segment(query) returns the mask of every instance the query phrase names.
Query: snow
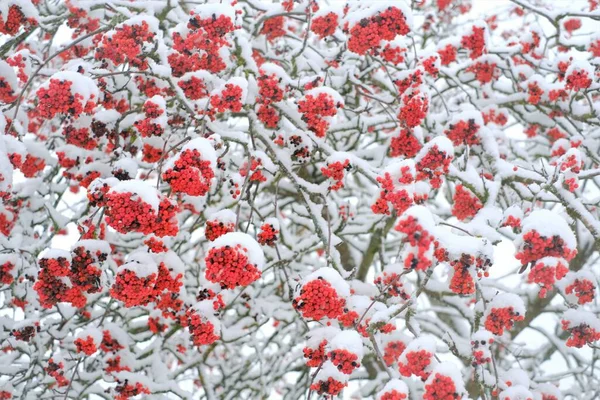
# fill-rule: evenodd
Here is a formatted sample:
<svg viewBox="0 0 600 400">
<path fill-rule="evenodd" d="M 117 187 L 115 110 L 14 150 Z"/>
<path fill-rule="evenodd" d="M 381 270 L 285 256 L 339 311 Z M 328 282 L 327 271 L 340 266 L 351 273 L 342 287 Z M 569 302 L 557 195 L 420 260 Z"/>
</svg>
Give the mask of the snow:
<svg viewBox="0 0 600 400">
<path fill-rule="evenodd" d="M 133 272 L 137 277 L 142 278 L 146 278 L 153 274 L 158 274 L 158 266 L 150 254 L 146 252 L 141 251 L 130 254 L 128 258 L 128 262 L 124 264 L 119 267 L 119 271 L 128 270 Z"/>
<path fill-rule="evenodd" d="M 337 350 L 346 350 L 358 356 L 358 362 L 360 362 L 363 356 L 364 352 L 361 335 L 357 331 L 353 330 L 345 330 L 338 333 L 331 341 L 328 346 L 330 351 Z"/>
<path fill-rule="evenodd" d="M 216 167 L 217 156 L 213 146 L 209 139 L 201 138 L 195 138 L 190 141 L 184 145 L 181 152 L 188 150 L 197 150 L 201 155 L 202 160 L 209 161 L 211 169 L 215 169 Z"/>
</svg>

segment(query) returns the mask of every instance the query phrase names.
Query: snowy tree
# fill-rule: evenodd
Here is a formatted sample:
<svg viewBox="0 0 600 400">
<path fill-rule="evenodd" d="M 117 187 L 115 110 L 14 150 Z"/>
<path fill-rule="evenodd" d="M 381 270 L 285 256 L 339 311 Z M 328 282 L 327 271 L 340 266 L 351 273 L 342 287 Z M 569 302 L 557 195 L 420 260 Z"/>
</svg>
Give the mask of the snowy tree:
<svg viewBox="0 0 600 400">
<path fill-rule="evenodd" d="M 0 0 L 0 399 L 315 399 L 319 398 L 541 400 L 598 399 L 600 328 L 598 292 L 600 230 L 600 5 L 598 1 L 501 0 L 489 15 L 472 11 L 470 0 L 276 1 L 242 0 Z"/>
</svg>

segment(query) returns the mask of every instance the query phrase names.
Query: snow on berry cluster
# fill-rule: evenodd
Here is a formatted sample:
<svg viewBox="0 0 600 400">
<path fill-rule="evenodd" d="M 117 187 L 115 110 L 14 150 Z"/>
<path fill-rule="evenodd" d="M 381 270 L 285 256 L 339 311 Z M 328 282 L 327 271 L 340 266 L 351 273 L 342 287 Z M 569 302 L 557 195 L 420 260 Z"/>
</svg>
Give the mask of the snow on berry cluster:
<svg viewBox="0 0 600 400">
<path fill-rule="evenodd" d="M 323 398 L 560 400 L 564 398 L 593 398 L 600 374 L 592 358 L 600 340 L 597 267 L 600 221 L 598 198 L 600 154 L 600 37 L 593 29 L 600 7 L 598 0 L 569 4 L 521 1 L 494 6 L 488 13 L 472 1 L 351 1 L 347 2 L 220 0 L 165 2 L 0 0 L 0 284 L 1 398 L 215 398 Z"/>
</svg>

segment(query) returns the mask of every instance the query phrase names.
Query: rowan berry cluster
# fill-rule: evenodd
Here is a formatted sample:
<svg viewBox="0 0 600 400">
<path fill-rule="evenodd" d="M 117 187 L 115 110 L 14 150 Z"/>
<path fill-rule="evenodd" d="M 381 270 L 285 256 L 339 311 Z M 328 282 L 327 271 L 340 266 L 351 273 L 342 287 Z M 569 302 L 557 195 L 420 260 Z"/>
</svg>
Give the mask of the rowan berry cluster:
<svg viewBox="0 0 600 400">
<path fill-rule="evenodd" d="M 427 270 L 432 264 L 432 249 L 435 237 L 429 232 L 420 224 L 419 220 L 411 215 L 409 215 L 400 219 L 395 229 L 404 235 L 404 241 L 410 245 L 411 251 L 404 260 L 404 267 L 407 269 L 413 269 L 423 271 Z"/>
<path fill-rule="evenodd" d="M 217 112 L 222 113 L 227 111 L 240 112 L 243 106 L 242 100 L 243 90 L 240 86 L 231 83 L 227 83 L 219 94 L 215 94 L 210 97 L 210 103 L 212 108 L 211 112 Z"/>
<path fill-rule="evenodd" d="M 340 371 L 345 374 L 350 375 L 355 369 L 360 367 L 360 363 L 357 355 L 347 350 L 343 349 L 336 349 L 328 353 L 327 357 L 338 369 Z"/>
<path fill-rule="evenodd" d="M 492 308 L 488 314 L 484 324 L 486 329 L 496 335 L 503 335 L 505 329 L 509 330 L 513 327 L 515 322 L 524 320 L 524 315 L 522 315 L 511 306 L 500 308 Z"/>
<path fill-rule="evenodd" d="M 388 7 L 387 9 L 376 14 L 368 18 L 363 18 L 349 30 L 350 37 L 348 40 L 348 49 L 353 52 L 358 54 L 363 55 L 370 51 L 375 52 L 379 49 L 382 40 L 391 41 L 398 35 L 407 35 L 410 31 L 406 18 L 402 11 L 396 7 Z"/>
<path fill-rule="evenodd" d="M 461 120 L 456 123 L 449 125 L 447 130 L 443 133 L 450 139 L 455 146 L 459 146 L 463 144 L 472 146 L 480 144 L 480 138 L 478 134 L 480 127 L 475 121 L 474 119 L 470 119 L 467 121 Z"/>
<path fill-rule="evenodd" d="M 202 158 L 202 154 L 196 149 L 188 149 L 179 154 L 172 167 L 166 170 L 162 176 L 165 181 L 168 182 L 173 191 L 177 193 L 184 193 L 193 196 L 205 196 L 210 189 L 212 180 L 215 176 L 210 161 Z"/>
<path fill-rule="evenodd" d="M 440 187 L 442 183 L 442 177 L 448 173 L 449 167 L 452 160 L 453 156 L 440 149 L 436 144 L 427 149 L 426 153 L 421 156 L 419 155 L 416 165 L 417 173 L 416 180 L 423 180 L 428 179 L 432 187 L 436 189 Z"/>
<path fill-rule="evenodd" d="M 342 106 L 336 103 L 332 96 L 326 93 L 321 92 L 316 95 L 310 94 L 306 94 L 303 99 L 298 101 L 298 110 L 302 115 L 302 120 L 307 124 L 309 129 L 315 133 L 317 137 L 325 137 L 326 134 L 329 127 L 329 122 L 324 118 L 336 116 L 338 108 Z"/>
<path fill-rule="evenodd" d="M 344 187 L 343 181 L 345 173 L 351 169 L 350 161 L 346 159 L 347 160 L 341 161 L 336 161 L 331 163 L 327 163 L 327 167 L 322 167 L 321 170 L 322 174 L 328 178 L 329 178 L 335 182 L 329 186 L 329 190 L 336 191 Z"/>
<path fill-rule="evenodd" d="M 327 380 L 320 381 L 313 383 L 310 387 L 310 389 L 315 391 L 320 394 L 325 394 L 329 395 L 334 396 L 338 395 L 347 385 L 347 383 L 338 381 L 332 377 L 328 377 Z"/>
<path fill-rule="evenodd" d="M 327 358 L 326 352 L 326 348 L 328 341 L 324 339 L 320 342 L 316 348 L 306 347 L 303 350 L 304 357 L 306 360 L 306 366 L 315 368 L 318 367 L 324 363 Z"/>
<path fill-rule="evenodd" d="M 207 70 L 213 73 L 217 73 L 225 69 L 226 65 L 220 52 L 222 48 L 230 46 L 226 36 L 237 28 L 229 16 L 223 15 L 206 16 L 204 19 L 202 15 L 192 15 L 184 32 L 173 32 L 173 48 L 175 51 L 168 56 L 168 61 L 175 77 L 180 77 L 186 73 L 201 70 Z"/>
<path fill-rule="evenodd" d="M 209 250 L 205 259 L 206 265 L 206 279 L 212 282 L 220 284 L 222 288 L 227 288 L 232 289 L 241 286 L 247 286 L 260 278 L 261 273 L 255 264 L 250 263 L 248 256 L 248 250 L 240 244 L 233 246 L 228 245 L 220 247 L 214 247 Z"/>
<path fill-rule="evenodd" d="M 96 49 L 95 56 L 96 60 L 109 60 L 116 66 L 120 65 L 126 62 L 132 66 L 141 70 L 146 70 L 148 67 L 147 56 L 143 54 L 143 49 L 144 43 L 152 43 L 155 35 L 150 29 L 149 24 L 143 20 L 141 24 L 125 25 L 116 28 L 114 33 L 110 35 L 104 35 L 100 44 Z"/>
<path fill-rule="evenodd" d="M 265 223 L 260 227 L 260 231 L 257 236 L 257 240 L 260 244 L 273 247 L 278 238 L 279 230 L 274 228 L 273 224 Z"/>
<path fill-rule="evenodd" d="M 53 378 L 54 378 L 58 387 L 63 387 L 68 385 L 69 381 L 64 375 L 64 365 L 62 362 L 56 363 L 51 357 L 48 361 L 48 365 L 45 369 L 46 373 Z"/>
<path fill-rule="evenodd" d="M 42 86 L 36 93 L 38 101 L 38 109 L 40 117 L 48 119 L 52 118 L 58 114 L 64 114 L 76 118 L 85 113 L 90 114 L 96 105 L 94 100 L 95 96 L 92 94 L 89 100 L 85 101 L 84 97 L 78 92 L 73 93 L 73 82 L 69 80 L 64 80 L 51 78 L 47 86 Z"/>
<path fill-rule="evenodd" d="M 415 157 L 422 147 L 421 143 L 410 129 L 401 129 L 399 135 L 392 137 L 390 144 L 390 150 L 389 155 L 392 157 L 398 157 L 411 158 Z"/>
<path fill-rule="evenodd" d="M 531 269 L 528 276 L 528 283 L 536 283 L 540 285 L 541 289 L 539 293 L 539 298 L 545 298 L 549 290 L 551 290 L 556 281 L 560 280 L 565 277 L 569 270 L 565 262 L 558 259 L 545 258 L 538 261 Z"/>
<path fill-rule="evenodd" d="M 462 398 L 462 394 L 457 393 L 457 390 L 454 382 L 452 378 L 443 375 L 439 373 L 436 373 L 431 381 L 425 385 L 425 392 L 423 395 L 423 400 L 451 400 L 458 399 Z"/>
<path fill-rule="evenodd" d="M 12 36 L 16 35 L 22 26 L 29 24 L 33 25 L 36 24 L 36 21 L 32 19 L 27 19 L 21 9 L 18 5 L 11 5 L 8 9 L 8 14 L 4 17 L 0 12 L 0 33 Z"/>
<path fill-rule="evenodd" d="M 475 59 L 483 55 L 486 51 L 485 28 L 481 27 L 473 26 L 470 35 L 466 35 L 461 38 L 461 46 L 469 51 L 469 56 L 471 59 Z"/>
<path fill-rule="evenodd" d="M 98 350 L 95 342 L 93 336 L 88 336 L 85 338 L 77 338 L 74 342 L 77 352 L 86 354 L 88 356 L 92 355 Z"/>
<path fill-rule="evenodd" d="M 343 314 L 346 300 L 338 294 L 335 288 L 326 280 L 321 278 L 312 280 L 303 285 L 298 296 L 294 299 L 292 304 L 295 309 L 299 310 L 303 317 L 307 319 L 311 319 L 318 321 L 325 317 L 334 319 Z"/>
<path fill-rule="evenodd" d="M 233 232 L 235 229 L 234 223 L 226 223 L 221 221 L 215 220 L 207 220 L 205 228 L 205 237 L 211 242 L 224 235 L 229 232 Z"/>
<path fill-rule="evenodd" d="M 258 78 L 259 96 L 256 101 L 260 104 L 257 115 L 260 120 L 269 128 L 277 128 L 280 118 L 278 112 L 271 104 L 279 102 L 283 100 L 284 90 L 280 87 L 281 79 L 274 74 L 267 74 L 263 72 Z"/>
<path fill-rule="evenodd" d="M 600 331 L 597 331 L 592 327 L 585 323 L 583 323 L 574 326 L 571 321 L 567 320 L 562 320 L 561 323 L 562 328 L 564 331 L 568 331 L 570 335 L 566 342 L 567 347 L 572 347 L 581 348 L 586 345 L 590 344 L 596 341 L 600 340 Z"/>
<path fill-rule="evenodd" d="M 471 191 L 459 183 L 455 188 L 455 193 L 453 197 L 453 201 L 452 214 L 460 220 L 465 220 L 474 217 L 483 206 L 481 202 Z"/>
<path fill-rule="evenodd" d="M 190 307 L 186 312 L 182 322 L 183 326 L 187 327 L 193 340 L 194 345 L 201 346 L 211 344 L 220 339 L 219 335 L 216 333 L 214 324 L 201 315 L 194 309 Z"/>
<path fill-rule="evenodd" d="M 515 256 L 521 263 L 523 265 L 533 262 L 545 257 L 555 257 L 562 258 L 569 261 L 575 257 L 576 253 L 576 249 L 569 249 L 563 238 L 558 235 L 556 235 L 549 237 L 543 236 L 535 230 L 530 230 L 522 235 L 523 244 Z"/>
<path fill-rule="evenodd" d="M 588 279 L 575 279 L 570 285 L 566 286 L 565 291 L 568 294 L 574 294 L 577 298 L 580 305 L 592 302 L 595 296 L 596 287 L 594 283 Z"/>
<path fill-rule="evenodd" d="M 407 352 L 402 356 L 406 359 L 405 363 L 401 360 L 398 364 L 399 370 L 402 376 L 409 377 L 413 375 L 420 377 L 424 382 L 430 375 L 429 369 L 433 361 L 434 354 L 426 350 L 418 350 L 416 351 L 411 351 Z"/>
<path fill-rule="evenodd" d="M 400 340 L 389 340 L 383 349 L 383 359 L 386 365 L 391 366 L 395 364 L 399 359 L 402 354 L 406 348 L 406 344 Z"/>
<path fill-rule="evenodd" d="M 339 23 L 337 14 L 333 12 L 326 13 L 328 14 L 320 16 L 314 18 L 311 25 L 311 31 L 318 35 L 322 39 L 326 37 L 330 36 L 334 34 L 337 28 Z"/>
<path fill-rule="evenodd" d="M 177 222 L 174 218 L 177 212 L 177 206 L 166 197 L 162 199 L 157 210 L 133 193 L 129 192 L 114 192 L 107 192 L 105 197 L 106 201 L 105 215 L 107 224 L 120 233 L 126 233 L 135 231 L 147 234 L 153 233 L 159 237 L 176 235 L 178 229 Z"/>
</svg>

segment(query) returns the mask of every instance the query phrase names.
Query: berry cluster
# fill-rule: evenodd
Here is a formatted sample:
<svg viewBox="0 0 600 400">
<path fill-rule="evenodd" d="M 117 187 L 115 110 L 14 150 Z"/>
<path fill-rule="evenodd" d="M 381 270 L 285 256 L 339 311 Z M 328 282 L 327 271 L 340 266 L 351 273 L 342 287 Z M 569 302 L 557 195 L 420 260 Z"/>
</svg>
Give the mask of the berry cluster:
<svg viewBox="0 0 600 400">
<path fill-rule="evenodd" d="M 482 55 L 486 52 L 485 45 L 486 47 L 485 34 L 485 28 L 473 26 L 472 30 L 470 35 L 466 35 L 461 38 L 461 46 L 469 51 L 469 57 L 472 59 L 476 59 Z"/>
<path fill-rule="evenodd" d="M 146 234 L 154 233 L 158 237 L 168 236 L 174 236 L 178 230 L 177 220 L 174 218 L 177 212 L 177 206 L 171 202 L 168 198 L 163 198 L 157 210 L 136 195 L 130 192 L 118 192 L 110 191 L 105 195 L 106 203 L 105 213 L 107 224 L 119 232 L 124 234 L 133 231 L 140 232 Z"/>
<path fill-rule="evenodd" d="M 436 373 L 430 381 L 430 382 L 425 385 L 425 391 L 423 395 L 423 400 L 457 400 L 463 398 L 462 394 L 457 393 L 456 386 L 452 378 L 438 373 Z"/>
<path fill-rule="evenodd" d="M 235 231 L 235 223 L 228 223 L 217 221 L 207 220 L 205 228 L 205 235 L 206 239 L 212 242 L 213 241 L 227 233 Z"/>
<path fill-rule="evenodd" d="M 146 305 L 154 299 L 155 293 L 154 287 L 157 283 L 157 274 L 153 273 L 147 276 L 138 276 L 135 271 L 129 269 L 123 268 L 118 273 L 110 290 L 110 296 L 123 302 L 126 307 L 132 307 L 142 305 Z"/>
<path fill-rule="evenodd" d="M 317 35 L 322 39 L 329 36 L 333 35 L 338 26 L 338 16 L 335 12 L 330 12 L 324 15 L 316 17 L 312 20 L 311 29 Z"/>
<path fill-rule="evenodd" d="M 61 362 L 58 363 L 54 362 L 53 358 L 48 359 L 48 366 L 44 369 L 49 376 L 55 379 L 56 383 L 59 387 L 63 387 L 68 385 L 69 381 L 64 375 L 64 364 Z"/>
<path fill-rule="evenodd" d="M 407 399 L 408 395 L 405 393 L 400 392 L 392 389 L 393 390 L 388 391 L 384 393 L 378 397 L 378 400 L 403 400 Z"/>
<path fill-rule="evenodd" d="M 388 367 L 396 363 L 406 348 L 406 344 L 401 340 L 389 340 L 383 349 L 383 359 L 385 363 Z"/>
<path fill-rule="evenodd" d="M 150 390 L 139 382 L 132 384 L 126 380 L 119 384 L 113 389 L 119 394 L 115 396 L 115 400 L 127 400 L 131 397 L 134 397 L 143 394 L 151 394 Z"/>
<path fill-rule="evenodd" d="M 566 275 L 569 270 L 565 263 L 559 259 L 545 258 L 538 261 L 531 269 L 528 276 L 528 283 L 536 283 L 540 285 L 541 289 L 539 293 L 539 298 L 545 298 L 548 290 L 551 290 L 556 281 L 561 280 Z"/>
<path fill-rule="evenodd" d="M 210 102 L 212 108 L 211 113 L 219 112 L 222 113 L 226 111 L 240 112 L 243 106 L 242 100 L 243 90 L 240 86 L 231 83 L 227 83 L 219 94 L 211 95 Z"/>
<path fill-rule="evenodd" d="M 284 99 L 283 98 L 284 93 L 282 88 L 278 85 L 281 83 L 281 79 L 274 74 L 268 75 L 262 71 L 261 74 L 258 78 L 259 96 L 256 101 L 260 106 L 257 114 L 260 120 L 269 128 L 277 128 L 280 119 L 277 111 L 271 104 L 279 102 Z"/>
<path fill-rule="evenodd" d="M 415 157 L 422 147 L 421 143 L 409 129 L 401 129 L 400 133 L 396 136 L 392 137 L 390 144 L 390 148 L 389 153 L 390 157 L 400 157 L 411 158 Z"/>
<path fill-rule="evenodd" d="M 470 72 L 475 74 L 475 78 L 479 83 L 484 84 L 492 82 L 497 76 L 498 69 L 496 69 L 497 65 L 486 61 L 484 62 L 478 62 L 466 68 L 466 72 Z"/>
<path fill-rule="evenodd" d="M 187 326 L 192 338 L 194 345 L 199 346 L 211 344 L 218 340 L 220 338 L 216 333 L 213 323 L 202 317 L 197 310 L 191 308 L 186 311 L 184 318 L 182 321 L 183 326 Z"/>
<path fill-rule="evenodd" d="M 420 125 L 426 117 L 429 109 L 429 100 L 426 95 L 418 90 L 413 90 L 402 97 L 402 106 L 398 115 L 398 119 L 404 127 L 414 128 Z"/>
<path fill-rule="evenodd" d="M 321 380 L 314 383 L 310 386 L 310 389 L 315 391 L 320 394 L 326 394 L 331 396 L 335 396 L 339 394 L 347 385 L 347 383 L 338 381 L 332 377 L 328 377 L 327 380 Z"/>
<path fill-rule="evenodd" d="M 308 347 L 308 346 L 303 349 L 304 358 L 306 359 L 306 366 L 315 368 L 318 367 L 324 363 L 327 358 L 325 351 L 328 341 L 324 339 L 318 345 L 318 347 L 314 348 Z"/>
<path fill-rule="evenodd" d="M 79 117 L 82 113 L 91 113 L 96 104 L 93 100 L 95 96 L 92 94 L 90 99 L 84 103 L 84 97 L 79 93 L 73 93 L 72 87 L 74 82 L 67 80 L 63 80 L 51 78 L 48 85 L 39 88 L 36 94 L 38 99 L 38 110 L 42 118 L 50 119 L 59 114 L 64 114 L 75 118 Z"/>
<path fill-rule="evenodd" d="M 402 282 L 398 273 L 394 272 L 388 272 L 384 271 L 374 279 L 374 283 L 380 290 L 384 294 L 393 297 L 399 297 L 403 300 L 407 300 L 411 297 L 408 292 L 405 288 Z"/>
<path fill-rule="evenodd" d="M 352 168 L 348 159 L 347 159 L 342 162 L 340 161 L 329 163 L 328 162 L 326 167 L 322 167 L 321 170 L 322 174 L 328 178 L 332 179 L 335 182 L 329 186 L 329 190 L 336 191 L 340 189 L 344 186 L 343 181 L 345 172 L 350 170 Z"/>
<path fill-rule="evenodd" d="M 426 350 L 418 350 L 416 351 L 411 351 L 404 354 L 403 359 L 405 356 L 406 361 L 401 360 L 398 364 L 399 370 L 402 376 L 409 377 L 413 375 L 420 377 L 424 382 L 430 375 L 429 369 L 433 361 L 434 354 Z"/>
<path fill-rule="evenodd" d="M 161 136 L 164 132 L 165 128 L 164 123 L 164 118 L 159 118 L 166 112 L 164 100 L 161 96 L 155 96 L 144 103 L 143 109 L 145 116 L 143 119 L 136 121 L 134 125 L 143 137 Z"/>
<path fill-rule="evenodd" d="M 462 221 L 474 217 L 483 206 L 482 202 L 468 189 L 461 184 L 457 184 L 453 200 L 452 215 L 453 215 Z"/>
<path fill-rule="evenodd" d="M 370 17 L 362 19 L 349 30 L 350 37 L 348 41 L 348 49 L 353 52 L 358 54 L 363 55 L 369 51 L 377 51 L 382 40 L 389 41 L 394 40 L 397 35 L 407 35 L 410 31 L 406 18 L 402 11 L 396 7 L 388 7 L 386 10 Z"/>
<path fill-rule="evenodd" d="M 265 245 L 273 247 L 278 237 L 279 230 L 274 228 L 273 224 L 266 223 L 261 226 L 260 231 L 257 236 L 257 240 L 261 245 Z"/>
<path fill-rule="evenodd" d="M 566 83 L 565 88 L 569 90 L 574 90 L 576 91 L 586 89 L 590 87 L 592 83 L 592 80 L 587 71 L 582 69 L 574 69 L 566 78 Z"/>
<path fill-rule="evenodd" d="M 74 342 L 76 349 L 78 353 L 83 353 L 89 356 L 93 355 L 98 349 L 95 342 L 93 337 L 88 335 L 86 338 L 77 338 Z"/>
<path fill-rule="evenodd" d="M 340 371 L 345 374 L 350 375 L 355 369 L 361 367 L 357 355 L 347 350 L 343 349 L 338 349 L 328 352 L 328 358 L 338 369 Z"/>
<path fill-rule="evenodd" d="M 569 261 L 576 255 L 577 249 L 569 249 L 563 238 L 558 235 L 547 237 L 540 235 L 540 233 L 535 230 L 530 230 L 522 236 L 523 243 L 519 250 L 515 256 L 521 263 L 523 265 L 533 262 L 545 257 L 555 257 L 562 258 Z"/>
<path fill-rule="evenodd" d="M 96 49 L 95 56 L 96 60 L 109 60 L 116 66 L 120 65 L 127 62 L 132 66 L 141 70 L 145 70 L 148 68 L 147 55 L 142 53 L 144 43 L 152 43 L 155 35 L 150 30 L 147 22 L 143 21 L 141 24 L 131 25 L 124 25 L 116 28 L 114 33 L 104 35 L 100 44 Z"/>
<path fill-rule="evenodd" d="M 166 170 L 162 176 L 165 181 L 169 183 L 173 192 L 180 193 L 185 193 L 191 196 L 205 196 L 210 189 L 214 173 L 209 160 L 202 159 L 202 154 L 196 149 L 188 149 L 179 154 L 172 167 Z"/>
<path fill-rule="evenodd" d="M 207 97 L 209 93 L 208 92 L 204 80 L 195 76 L 190 76 L 188 80 L 183 80 L 183 79 L 178 82 L 178 86 L 182 89 L 186 97 L 191 100 L 198 100 Z"/>
<path fill-rule="evenodd" d="M 581 323 L 575 326 L 571 321 L 567 320 L 562 320 L 561 323 L 562 329 L 569 332 L 570 336 L 566 342 L 567 347 L 572 347 L 581 348 L 586 345 L 594 342 L 600 340 L 600 331 L 595 330 L 594 328 L 589 325 L 585 323 Z"/>
<path fill-rule="evenodd" d="M 210 249 L 205 259 L 206 265 L 206 270 L 205 275 L 207 280 L 220 284 L 222 288 L 227 288 L 232 289 L 239 286 L 245 286 L 249 285 L 261 277 L 261 273 L 257 266 L 249 262 L 248 254 L 248 250 L 240 244 L 233 246 L 228 245 L 220 247 L 215 247 Z"/>
<path fill-rule="evenodd" d="M 36 25 L 36 21 L 32 19 L 27 19 L 21 9 L 18 5 L 11 5 L 8 9 L 8 14 L 4 17 L 0 12 L 0 34 L 5 34 L 11 36 L 16 35 L 20 28 L 24 25 L 28 23 L 32 25 Z"/>
<path fill-rule="evenodd" d="M 41 258 L 39 262 L 40 269 L 37 280 L 33 287 L 38 294 L 40 304 L 45 308 L 51 308 L 59 302 L 67 302 L 78 308 L 85 306 L 87 300 L 79 288 L 67 283 L 70 272 L 71 261 L 67 254 Z"/>
<path fill-rule="evenodd" d="M 422 155 L 420 153 L 416 164 L 417 174 L 417 180 L 421 180 L 428 179 L 431 185 L 434 189 L 438 189 L 442 183 L 442 176 L 448 173 L 450 164 L 453 158 L 451 154 L 439 149 L 437 145 L 433 145 L 427 149 L 426 153 Z"/>
<path fill-rule="evenodd" d="M 401 186 L 409 184 L 413 182 L 414 178 L 410 167 L 406 166 L 400 170 L 400 176 L 397 180 L 401 185 L 397 187 L 392 176 L 389 172 L 385 172 L 382 177 L 377 177 L 377 181 L 381 186 L 381 191 L 378 198 L 375 203 L 371 206 L 371 210 L 376 214 L 383 214 L 390 215 L 391 211 L 389 207 L 390 203 L 398 215 L 400 215 L 413 204 L 413 198 L 405 188 Z"/>
<path fill-rule="evenodd" d="M 592 281 L 588 279 L 575 279 L 571 284 L 565 287 L 565 293 L 570 294 L 574 294 L 578 299 L 578 304 L 582 305 L 593 301 L 595 293 L 596 287 Z"/>
<path fill-rule="evenodd" d="M 486 329 L 494 334 L 498 335 L 502 335 L 504 333 L 504 329 L 511 330 L 515 322 L 524 320 L 524 315 L 522 315 L 518 312 L 514 310 L 512 306 L 501 308 L 492 308 L 488 314 L 486 319 L 484 325 Z"/>
<path fill-rule="evenodd" d="M 220 53 L 221 48 L 229 46 L 228 40 L 226 38 L 227 34 L 237 29 L 230 17 L 223 15 L 214 15 L 204 18 L 200 15 L 194 15 L 193 13 L 187 24 L 187 35 L 185 36 L 178 32 L 173 32 L 173 48 L 175 51 L 168 56 L 168 61 L 172 69 L 172 72 L 175 77 L 179 77 L 188 72 L 202 70 L 207 70 L 212 73 L 218 73 L 227 67 Z"/>
<path fill-rule="evenodd" d="M 463 144 L 468 145 L 476 145 L 480 144 L 480 139 L 478 135 L 480 127 L 475 121 L 474 119 L 470 119 L 467 121 L 462 120 L 456 123 L 449 125 L 447 130 L 443 133 L 450 139 L 455 146 L 458 146 Z"/>
<path fill-rule="evenodd" d="M 13 274 L 12 274 L 15 267 L 15 266 L 12 262 L 8 261 L 0 265 L 0 283 L 7 285 L 10 285 L 14 280 Z"/>
<path fill-rule="evenodd" d="M 331 95 L 322 92 L 315 96 L 311 94 L 306 94 L 302 100 L 298 101 L 298 110 L 302 115 L 302 120 L 307 123 L 309 129 L 315 133 L 317 137 L 324 137 L 326 134 L 329 127 L 329 122 L 323 117 L 331 117 L 337 115 L 337 108 L 342 106 L 341 104 L 337 104 Z"/>
<path fill-rule="evenodd" d="M 285 20 L 283 16 L 274 16 L 276 17 L 271 17 L 264 21 L 260 34 L 265 35 L 268 41 L 271 42 L 275 41 L 277 38 L 282 37 L 287 33 L 284 28 Z"/>
<path fill-rule="evenodd" d="M 404 259 L 404 267 L 407 269 L 413 269 L 423 271 L 427 270 L 432 265 L 431 254 L 433 249 L 432 246 L 435 240 L 432 234 L 427 231 L 420 223 L 419 220 L 411 215 L 401 217 L 395 229 L 404 235 L 403 241 L 410 245 L 409 252 Z"/>
<path fill-rule="evenodd" d="M 292 303 L 293 307 L 301 312 L 304 318 L 311 319 L 318 321 L 325 317 L 335 319 L 343 313 L 346 300 L 339 295 L 334 287 L 326 280 L 322 278 L 312 280 L 303 285 L 300 291 L 300 295 L 295 298 Z"/>
<path fill-rule="evenodd" d="M 475 283 L 470 271 L 471 264 L 460 261 L 454 261 L 452 265 L 454 272 L 450 281 L 450 290 L 455 293 L 462 295 L 469 295 L 475 293 Z"/>
</svg>

